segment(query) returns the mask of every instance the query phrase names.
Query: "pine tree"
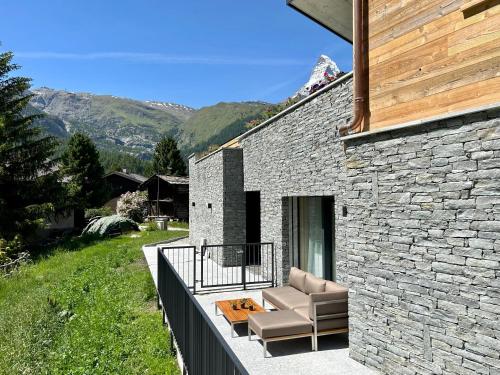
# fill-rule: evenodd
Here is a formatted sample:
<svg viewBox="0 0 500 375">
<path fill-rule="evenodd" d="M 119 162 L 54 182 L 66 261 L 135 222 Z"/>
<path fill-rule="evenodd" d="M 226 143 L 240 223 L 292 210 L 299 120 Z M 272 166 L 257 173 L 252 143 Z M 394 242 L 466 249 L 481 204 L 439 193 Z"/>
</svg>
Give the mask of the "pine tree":
<svg viewBox="0 0 500 375">
<path fill-rule="evenodd" d="M 67 187 L 69 199 L 72 206 L 79 209 L 80 214 L 84 208 L 100 207 L 106 201 L 107 195 L 107 190 L 103 179 L 104 171 L 99 159 L 99 153 L 95 145 L 89 137 L 81 133 L 75 133 L 70 138 L 66 148 L 62 156 L 62 165 L 61 172 L 68 178 Z M 80 216 L 75 219 L 80 225 Z"/>
<path fill-rule="evenodd" d="M 27 92 L 30 87 L 30 79 L 22 77 L 11 77 L 10 73 L 18 69 L 18 65 L 12 63 L 13 56 L 11 52 L 0 53 L 0 238 L 8 242 L 13 240 L 25 242 L 31 239 L 38 228 L 44 224 L 44 220 L 54 213 L 62 199 L 62 189 L 58 180 L 58 176 L 54 158 L 54 154 L 57 143 L 53 137 L 45 136 L 39 127 L 33 125 L 33 120 L 39 116 L 25 114 L 26 108 L 32 95 Z"/>
<path fill-rule="evenodd" d="M 186 175 L 186 166 L 177 147 L 177 142 L 171 137 L 164 136 L 156 146 L 153 159 L 153 166 L 155 173 L 163 174 L 167 175 L 184 176 Z"/>
</svg>

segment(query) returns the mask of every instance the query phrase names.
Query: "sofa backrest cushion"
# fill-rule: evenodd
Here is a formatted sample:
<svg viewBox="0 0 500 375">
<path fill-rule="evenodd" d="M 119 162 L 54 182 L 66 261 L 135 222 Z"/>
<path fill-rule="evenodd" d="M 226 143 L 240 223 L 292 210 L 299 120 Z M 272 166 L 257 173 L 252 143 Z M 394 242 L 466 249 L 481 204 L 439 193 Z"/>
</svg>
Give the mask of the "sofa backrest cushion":
<svg viewBox="0 0 500 375">
<path fill-rule="evenodd" d="M 291 267 L 289 275 L 289 285 L 302 292 L 305 293 L 305 284 L 306 272 L 303 271 L 295 267 Z"/>
<path fill-rule="evenodd" d="M 305 282 L 305 293 L 309 294 L 312 293 L 320 293 L 325 291 L 326 281 L 323 279 L 318 278 L 313 275 L 309 273 L 306 273 Z"/>
<path fill-rule="evenodd" d="M 345 287 L 335 282 L 327 280 L 326 282 L 325 289 L 326 292 L 338 292 L 343 293 L 345 294 L 345 298 L 347 298 L 348 289 Z"/>
</svg>

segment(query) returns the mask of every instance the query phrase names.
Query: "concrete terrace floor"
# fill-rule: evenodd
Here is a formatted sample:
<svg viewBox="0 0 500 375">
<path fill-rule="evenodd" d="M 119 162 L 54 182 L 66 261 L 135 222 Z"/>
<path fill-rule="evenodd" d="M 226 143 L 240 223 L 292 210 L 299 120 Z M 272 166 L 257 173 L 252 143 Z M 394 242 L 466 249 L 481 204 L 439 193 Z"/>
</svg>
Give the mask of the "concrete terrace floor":
<svg viewBox="0 0 500 375">
<path fill-rule="evenodd" d="M 200 294 L 196 294 L 195 297 L 226 341 L 250 374 L 284 374 L 295 375 L 308 374 L 370 375 L 377 373 L 352 359 L 348 356 L 348 334 L 319 337 L 319 351 L 315 352 L 311 351 L 311 342 L 309 338 L 270 343 L 268 345 L 268 357 L 264 359 L 262 343 L 253 336 L 252 341 L 248 341 L 246 324 L 242 324 L 235 327 L 236 337 L 232 338 L 230 325 L 222 315 L 216 315 L 214 303 L 218 300 L 249 297 L 261 304 L 262 299 L 260 289 L 250 290 L 220 291 Z M 144 246 L 143 251 L 154 281 L 157 286 L 157 246 Z M 166 246 L 189 246 L 188 238 L 163 245 Z M 187 268 L 192 269 L 192 257 L 187 257 L 186 262 L 191 263 Z"/>
</svg>

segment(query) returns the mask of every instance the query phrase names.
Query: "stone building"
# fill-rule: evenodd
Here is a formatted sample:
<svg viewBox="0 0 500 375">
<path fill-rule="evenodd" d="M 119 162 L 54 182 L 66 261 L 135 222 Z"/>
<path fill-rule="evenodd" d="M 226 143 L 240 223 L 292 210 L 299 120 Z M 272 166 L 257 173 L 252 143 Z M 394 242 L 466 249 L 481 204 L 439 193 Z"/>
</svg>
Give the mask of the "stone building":
<svg viewBox="0 0 500 375">
<path fill-rule="evenodd" d="M 429 58 L 439 58 L 435 53 L 424 49 L 416 61 L 404 47 L 394 45 L 391 53 L 378 36 L 370 37 L 374 47 L 370 53 L 388 61 L 387 66 L 371 65 L 369 93 L 361 131 L 344 135 L 345 126 L 352 123 L 354 102 L 353 73 L 346 75 L 239 137 L 228 148 L 223 147 L 201 159 L 190 157 L 190 240 L 196 246 L 204 239 L 210 244 L 242 242 L 274 242 L 276 251 L 277 279 L 285 284 L 290 266 L 296 266 L 349 287 L 349 344 L 351 357 L 368 366 L 390 374 L 500 374 L 500 90 L 498 82 L 498 52 L 494 77 L 473 78 L 473 72 L 460 87 L 446 71 L 436 80 L 431 79 L 420 94 L 420 86 L 406 86 L 388 73 L 391 61 L 409 74 L 423 75 Z M 442 17 L 473 19 L 480 24 L 498 9 L 498 4 L 485 9 L 466 8 L 462 1 L 451 1 L 434 19 L 430 6 L 428 16 L 411 23 L 393 26 L 392 36 L 440 29 L 417 27 L 441 22 L 447 27 Z M 354 37 L 336 26 L 335 5 L 324 6 L 322 14 L 315 14 L 309 0 L 288 1 L 302 12 L 351 41 Z M 382 29 L 379 13 L 369 13 L 369 24 Z M 401 91 L 384 93 L 379 90 L 396 85 Z M 453 44 L 447 44 L 448 54 L 457 53 Z M 408 2 L 408 8 L 426 2 Z M 471 62 L 462 53 L 460 63 Z M 390 27 L 392 20 L 388 15 L 385 21 Z M 385 13 L 397 16 L 392 8 Z M 386 55 L 376 49 L 384 46 Z"/>
<path fill-rule="evenodd" d="M 388 372 L 401 370 L 401 364 L 418 373 L 432 372 L 447 366 L 450 374 L 462 367 L 452 363 L 465 363 L 485 369 L 500 367 L 498 355 L 500 266 L 500 128 L 500 111 L 496 109 L 475 111 L 454 117 L 406 127 L 368 136 L 361 134 L 339 137 L 338 128 L 350 120 L 352 108 L 352 76 L 348 75 L 240 137 L 238 148 L 223 148 L 199 160 L 190 157 L 190 240 L 197 245 L 204 239 L 210 244 L 253 242 L 246 239 L 247 227 L 257 223 L 246 223 L 246 197 L 257 192 L 260 199 L 260 242 L 275 242 L 278 280 L 285 283 L 290 265 L 309 269 L 317 274 L 349 286 L 350 352 L 352 357 L 368 365 Z M 297 238 L 306 233 L 315 237 L 310 242 L 320 244 L 320 252 L 302 245 Z M 300 228 L 300 218 L 307 209 L 309 228 Z M 316 219 L 320 231 L 311 227 Z M 321 264 L 310 264 L 314 256 Z M 303 249 L 315 255 L 299 254 Z"/>
</svg>

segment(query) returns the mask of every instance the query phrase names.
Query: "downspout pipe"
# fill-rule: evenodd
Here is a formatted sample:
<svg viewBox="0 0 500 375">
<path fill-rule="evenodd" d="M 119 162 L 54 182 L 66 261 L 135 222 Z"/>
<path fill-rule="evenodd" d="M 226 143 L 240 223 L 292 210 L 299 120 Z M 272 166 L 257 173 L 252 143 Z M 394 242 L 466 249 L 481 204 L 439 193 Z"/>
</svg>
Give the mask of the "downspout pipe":
<svg viewBox="0 0 500 375">
<path fill-rule="evenodd" d="M 354 66 L 353 73 L 354 80 L 353 95 L 354 104 L 353 107 L 353 118 L 350 123 L 339 128 L 339 133 L 342 136 L 356 132 L 361 129 L 361 124 L 364 117 L 365 97 L 365 84 L 363 55 L 364 51 L 364 41 L 363 37 L 364 29 L 363 2 L 365 0 L 353 0 L 353 22 L 354 26 L 353 43 L 353 62 Z"/>
</svg>

